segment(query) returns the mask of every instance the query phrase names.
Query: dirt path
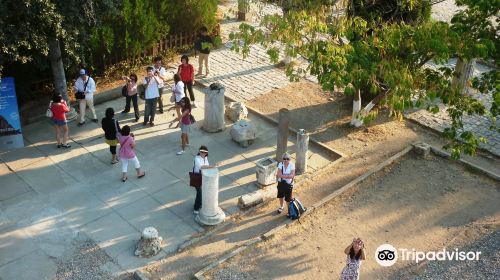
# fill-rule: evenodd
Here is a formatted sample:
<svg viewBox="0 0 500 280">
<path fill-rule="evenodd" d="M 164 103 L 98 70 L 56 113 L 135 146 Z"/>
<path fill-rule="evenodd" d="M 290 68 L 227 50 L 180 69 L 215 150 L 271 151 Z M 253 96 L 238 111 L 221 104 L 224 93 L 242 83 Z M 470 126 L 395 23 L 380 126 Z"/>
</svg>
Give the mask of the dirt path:
<svg viewBox="0 0 500 280">
<path fill-rule="evenodd" d="M 285 105 L 291 112 L 291 126 L 298 128 L 306 128 L 315 138 L 347 155 L 346 159 L 339 165 L 315 174 L 314 179 L 297 187 L 296 193 L 306 205 L 310 205 L 339 188 L 384 160 L 405 148 L 409 144 L 416 141 L 424 141 L 442 146 L 444 143 L 439 136 L 412 124 L 389 120 L 382 116 L 368 128 L 355 129 L 347 126 L 350 116 L 350 101 L 340 96 L 330 96 L 321 92 L 319 86 L 309 83 L 293 83 L 288 88 L 276 90 L 264 95 L 249 104 L 263 112 L 272 115 Z M 274 215 L 277 205 L 273 202 L 267 205 L 249 213 L 225 230 L 205 240 L 187 251 L 168 257 L 142 270 L 152 279 L 186 279 L 215 259 L 230 250 L 242 245 L 245 241 L 262 233 L 285 221 L 286 217 Z M 494 169 L 499 162 L 495 159 L 482 158 L 481 162 Z"/>
<path fill-rule="evenodd" d="M 500 184 L 467 171 L 463 166 L 444 159 L 434 157 L 429 160 L 416 159 L 408 155 L 398 163 L 392 165 L 361 184 L 354 190 L 335 199 L 326 206 L 304 220 L 285 229 L 274 239 L 260 244 L 233 259 L 220 270 L 212 274 L 209 279 L 337 279 L 345 263 L 345 256 L 343 250 L 353 238 L 358 236 L 365 240 L 368 259 L 361 264 L 361 279 L 415 279 L 420 273 L 423 279 L 446 279 L 456 279 L 459 274 L 461 279 L 498 279 L 498 248 L 491 248 L 499 242 L 482 242 L 484 247 L 477 249 L 490 252 L 480 265 L 462 262 L 448 263 L 456 272 L 461 270 L 468 274 L 449 273 L 448 278 L 425 272 L 426 264 L 418 266 L 409 266 L 410 262 L 398 262 L 390 268 L 383 268 L 375 262 L 373 254 L 379 245 L 389 243 L 398 248 L 415 248 L 421 251 L 438 250 L 444 247 L 453 248 L 481 241 L 483 237 L 492 239 L 497 236 L 500 228 L 500 210 L 497 203 L 500 199 Z M 469 270 L 459 269 L 460 265 L 469 266 Z M 441 270 L 434 269 L 434 273 Z"/>
</svg>

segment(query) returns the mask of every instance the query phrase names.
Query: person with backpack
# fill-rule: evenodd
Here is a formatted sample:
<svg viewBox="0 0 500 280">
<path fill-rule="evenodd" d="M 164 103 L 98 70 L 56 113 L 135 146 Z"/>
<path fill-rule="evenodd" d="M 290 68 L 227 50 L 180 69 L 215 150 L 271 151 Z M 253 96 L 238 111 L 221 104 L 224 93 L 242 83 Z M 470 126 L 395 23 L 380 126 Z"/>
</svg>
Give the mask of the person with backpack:
<svg viewBox="0 0 500 280">
<path fill-rule="evenodd" d="M 128 178 L 127 174 L 129 161 L 133 161 L 137 174 L 137 178 L 141 178 L 145 176 L 145 172 L 141 170 L 140 163 L 136 155 L 134 150 L 135 146 L 135 139 L 133 134 L 132 134 L 128 125 L 125 125 L 121 130 L 121 134 L 116 135 L 120 144 L 120 149 L 119 153 L 120 157 L 120 160 L 122 164 L 122 182 L 125 182 Z"/>
<path fill-rule="evenodd" d="M 69 135 L 69 130 L 65 114 L 70 111 L 70 109 L 66 102 L 59 93 L 54 95 L 50 104 L 50 109 L 52 113 L 52 120 L 56 133 L 57 144 L 57 148 L 70 148 L 70 145 L 67 143 Z M 62 134 L 60 131 L 62 128 Z"/>
<path fill-rule="evenodd" d="M 93 96 L 96 91 L 96 84 L 93 78 L 89 76 L 85 69 L 81 69 L 79 72 L 79 76 L 74 84 L 75 94 L 76 99 L 79 101 L 80 116 L 80 120 L 78 124 L 80 126 L 85 123 L 85 114 L 87 105 L 91 111 L 93 117 L 92 121 L 96 123 L 98 122 L 94 106 L 94 100 Z"/>
<path fill-rule="evenodd" d="M 359 273 L 361 261 L 366 259 L 364 247 L 364 242 L 359 238 L 354 238 L 352 242 L 343 252 L 347 255 L 346 260 L 346 266 L 343 268 L 340 279 L 343 280 L 359 280 Z"/>
<path fill-rule="evenodd" d="M 195 50 L 200 52 L 199 53 L 199 61 L 198 59 L 199 66 L 198 70 L 197 75 L 202 75 L 203 65 L 204 64 L 205 65 L 206 75 L 207 77 L 209 74 L 209 60 L 208 62 L 211 47 L 213 43 L 213 41 L 210 35 L 208 35 L 208 31 L 207 27 L 203 26 L 200 30 L 200 34 L 196 42 L 195 43 Z"/>
<path fill-rule="evenodd" d="M 192 107 L 195 108 L 197 107 L 195 103 L 195 97 L 193 92 L 194 78 L 194 69 L 193 65 L 189 64 L 189 58 L 186 54 L 181 57 L 181 65 L 179 65 L 177 74 L 179 74 L 184 85 L 184 93 L 186 96 L 186 89 L 189 93 L 190 99 Z"/>
<path fill-rule="evenodd" d="M 118 163 L 116 154 L 116 150 L 118 143 L 117 133 L 120 133 L 120 127 L 118 121 L 114 117 L 114 108 L 107 108 L 105 112 L 105 117 L 101 121 L 102 126 L 101 126 L 104 131 L 105 135 L 105 143 L 109 145 L 111 156 L 112 154 L 111 164 L 115 164 Z"/>
<path fill-rule="evenodd" d="M 124 110 L 120 113 L 124 114 L 128 113 L 130 110 L 131 100 L 133 104 L 135 119 L 136 123 L 139 119 L 138 94 L 138 90 L 137 85 L 138 78 L 136 74 L 132 73 L 129 77 L 125 76 L 121 77 L 126 81 L 126 86 L 125 84 L 126 90 L 126 102 Z"/>
<path fill-rule="evenodd" d="M 282 161 L 278 165 L 276 177 L 278 182 L 277 189 L 277 197 L 279 201 L 280 206 L 277 211 L 279 215 L 283 212 L 284 206 L 284 200 L 288 203 L 292 201 L 293 180 L 295 176 L 295 165 L 291 162 L 291 158 L 290 154 L 285 152 L 282 156 Z"/>
<path fill-rule="evenodd" d="M 189 99 L 190 98 L 184 97 L 180 100 L 180 104 L 182 113 L 180 117 L 178 119 L 179 123 L 178 126 L 180 126 L 181 130 L 181 150 L 176 153 L 177 155 L 181 155 L 184 153 L 186 146 L 189 146 L 189 139 L 188 134 L 189 136 L 190 128 L 192 123 L 191 118 L 191 105 Z"/>
<path fill-rule="evenodd" d="M 147 75 L 144 80 L 145 89 L 144 93 L 145 97 L 145 110 L 144 117 L 143 126 L 146 126 L 149 122 L 150 126 L 154 126 L 154 121 L 157 101 L 159 97 L 159 88 L 160 82 L 159 77 L 155 76 L 155 72 L 154 67 L 150 66 L 146 68 L 147 72 Z"/>
</svg>

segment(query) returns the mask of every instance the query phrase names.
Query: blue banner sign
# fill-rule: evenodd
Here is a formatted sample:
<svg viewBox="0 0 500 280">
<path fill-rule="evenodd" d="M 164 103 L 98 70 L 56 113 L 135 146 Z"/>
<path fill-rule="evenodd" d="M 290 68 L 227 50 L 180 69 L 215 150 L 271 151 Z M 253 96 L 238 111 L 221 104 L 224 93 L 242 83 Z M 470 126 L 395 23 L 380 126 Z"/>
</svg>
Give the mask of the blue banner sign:
<svg viewBox="0 0 500 280">
<path fill-rule="evenodd" d="M 10 77 L 5 77 L 0 80 L 0 149 L 4 150 L 16 148 L 24 147 L 24 143 L 22 133 L 16 93 L 15 88 L 14 78 Z"/>
</svg>

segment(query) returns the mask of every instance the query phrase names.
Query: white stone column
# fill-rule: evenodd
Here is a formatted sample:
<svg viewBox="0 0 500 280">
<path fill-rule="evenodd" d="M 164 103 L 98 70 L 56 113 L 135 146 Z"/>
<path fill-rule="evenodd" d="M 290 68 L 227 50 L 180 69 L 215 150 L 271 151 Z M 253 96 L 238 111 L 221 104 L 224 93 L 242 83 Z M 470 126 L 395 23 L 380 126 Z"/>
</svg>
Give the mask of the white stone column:
<svg viewBox="0 0 500 280">
<path fill-rule="evenodd" d="M 195 216 L 195 220 L 200 223 L 206 225 L 215 225 L 223 222 L 225 218 L 225 214 L 222 210 L 218 205 L 219 178 L 219 172 L 217 168 L 210 168 L 208 169 L 202 169 L 202 207 L 199 214 Z"/>
<path fill-rule="evenodd" d="M 224 130 L 225 126 L 224 118 L 225 112 L 224 99 L 225 87 L 220 84 L 216 83 L 209 86 L 206 90 L 204 117 L 204 121 L 202 129 L 208 132 L 218 132 Z"/>
</svg>

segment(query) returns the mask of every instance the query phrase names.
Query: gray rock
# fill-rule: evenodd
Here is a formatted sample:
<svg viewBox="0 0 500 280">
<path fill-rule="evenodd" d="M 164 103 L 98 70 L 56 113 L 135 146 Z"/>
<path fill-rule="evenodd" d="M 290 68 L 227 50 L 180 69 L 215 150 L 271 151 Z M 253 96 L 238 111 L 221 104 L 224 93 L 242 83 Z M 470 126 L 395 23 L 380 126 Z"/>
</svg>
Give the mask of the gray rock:
<svg viewBox="0 0 500 280">
<path fill-rule="evenodd" d="M 276 183 L 276 179 L 277 161 L 272 158 L 268 157 L 261 160 L 256 163 L 256 173 L 257 181 L 259 184 L 264 186 Z"/>
<path fill-rule="evenodd" d="M 245 120 L 240 120 L 233 124 L 233 125 L 230 131 L 230 134 L 233 140 L 238 143 L 243 147 L 247 147 L 252 144 L 256 137 L 256 129 L 254 125 L 249 121 Z"/>
<path fill-rule="evenodd" d="M 151 257 L 156 255 L 161 251 L 161 246 L 162 238 L 158 236 L 158 231 L 153 227 L 146 227 L 143 231 L 135 252 L 135 255 L 141 257 Z"/>
<path fill-rule="evenodd" d="M 248 115 L 248 111 L 244 103 L 240 102 L 231 102 L 226 108 L 225 114 L 227 118 L 234 122 L 236 122 L 243 119 L 246 119 Z"/>
</svg>

